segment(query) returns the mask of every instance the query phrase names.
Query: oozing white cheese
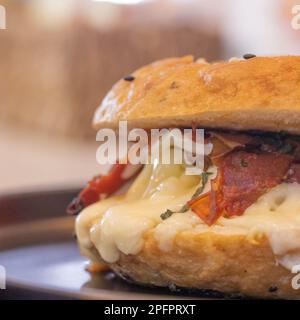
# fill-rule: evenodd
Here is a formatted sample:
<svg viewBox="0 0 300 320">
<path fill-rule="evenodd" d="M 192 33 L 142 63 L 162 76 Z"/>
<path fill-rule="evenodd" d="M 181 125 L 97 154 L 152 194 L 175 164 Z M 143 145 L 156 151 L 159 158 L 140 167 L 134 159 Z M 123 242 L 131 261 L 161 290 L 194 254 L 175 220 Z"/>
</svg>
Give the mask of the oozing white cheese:
<svg viewBox="0 0 300 320">
<path fill-rule="evenodd" d="M 88 248 L 95 246 L 103 259 L 109 262 L 114 262 L 118 260 L 120 251 L 126 254 L 135 254 L 139 252 L 143 245 L 143 234 L 148 230 L 160 224 L 161 220 L 160 215 L 168 209 L 176 211 L 180 209 L 192 196 L 200 182 L 200 178 L 195 176 L 189 176 L 185 175 L 185 167 L 181 165 L 164 165 L 155 163 L 155 165 L 146 165 L 138 177 L 125 195 L 117 198 L 113 197 L 99 202 L 87 208 L 78 216 L 76 224 L 76 231 L 81 247 Z"/>
<path fill-rule="evenodd" d="M 190 211 L 183 213 L 177 213 L 162 222 L 160 215 L 168 209 L 179 210 L 191 197 L 201 182 L 199 177 L 185 175 L 183 165 L 164 165 L 155 163 L 155 165 L 146 165 L 138 177 L 124 196 L 112 197 L 101 201 L 85 209 L 78 217 L 76 223 L 76 232 L 81 247 L 84 251 L 95 247 L 103 259 L 108 262 L 114 262 L 118 260 L 121 252 L 125 254 L 138 254 L 143 247 L 144 241 L 143 235 L 150 229 L 154 229 L 154 235 L 162 251 L 172 249 L 173 237 L 181 231 L 207 232 L 208 231 L 227 234 L 244 234 L 254 240 L 262 236 L 267 236 L 278 262 L 290 270 L 294 264 L 300 263 L 300 184 L 281 184 L 262 196 L 257 202 L 247 209 L 243 215 L 229 219 L 225 218 L 220 218 L 217 223 L 211 227 L 206 226 L 197 215 Z M 207 183 L 205 192 L 209 191 L 209 183 Z M 210 171 L 215 171 L 215 168 L 210 168 Z"/>
<path fill-rule="evenodd" d="M 259 198 L 258 201 L 248 208 L 242 216 L 231 219 L 222 218 L 221 221 L 224 227 L 229 226 L 244 228 L 248 235 L 254 239 L 263 235 L 267 236 L 278 262 L 287 268 L 291 270 L 293 264 L 300 264 L 300 185 L 295 183 L 293 184 L 281 184 L 274 188 L 264 195 Z"/>
</svg>

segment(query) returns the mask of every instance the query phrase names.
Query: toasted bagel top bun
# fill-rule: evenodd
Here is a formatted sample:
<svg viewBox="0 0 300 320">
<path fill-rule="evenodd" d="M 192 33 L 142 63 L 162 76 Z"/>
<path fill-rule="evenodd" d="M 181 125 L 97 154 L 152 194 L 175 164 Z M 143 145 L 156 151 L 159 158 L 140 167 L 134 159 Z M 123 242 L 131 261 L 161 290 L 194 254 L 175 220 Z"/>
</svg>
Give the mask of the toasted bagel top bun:
<svg viewBox="0 0 300 320">
<path fill-rule="evenodd" d="M 95 129 L 106 127 L 116 129 L 120 120 L 127 120 L 129 127 L 149 128 L 174 127 L 189 127 L 193 124 L 203 127 L 244 130 L 286 131 L 292 133 L 300 134 L 300 56 L 262 57 L 257 57 L 246 60 L 233 59 L 227 62 L 221 62 L 209 64 L 202 60 L 195 61 L 191 55 L 180 58 L 174 58 L 158 61 L 135 71 L 132 75 L 135 79 L 122 79 L 116 83 L 104 99 L 94 116 L 94 125 Z"/>
</svg>

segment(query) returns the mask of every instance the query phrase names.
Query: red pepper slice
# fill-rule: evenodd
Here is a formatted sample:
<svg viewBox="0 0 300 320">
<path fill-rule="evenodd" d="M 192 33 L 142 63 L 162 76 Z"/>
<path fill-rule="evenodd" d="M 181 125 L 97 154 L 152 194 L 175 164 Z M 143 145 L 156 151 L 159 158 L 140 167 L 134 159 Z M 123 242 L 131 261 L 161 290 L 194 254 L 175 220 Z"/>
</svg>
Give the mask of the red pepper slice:
<svg viewBox="0 0 300 320">
<path fill-rule="evenodd" d="M 121 177 L 125 170 L 131 164 L 115 164 L 111 169 L 107 175 L 101 176 L 97 176 L 91 180 L 83 190 L 79 194 L 70 204 L 67 209 L 67 213 L 71 215 L 77 214 L 84 208 L 102 199 L 106 198 L 115 192 L 119 189 L 129 180 L 137 173 L 135 171 L 134 174 L 127 177 Z"/>
</svg>

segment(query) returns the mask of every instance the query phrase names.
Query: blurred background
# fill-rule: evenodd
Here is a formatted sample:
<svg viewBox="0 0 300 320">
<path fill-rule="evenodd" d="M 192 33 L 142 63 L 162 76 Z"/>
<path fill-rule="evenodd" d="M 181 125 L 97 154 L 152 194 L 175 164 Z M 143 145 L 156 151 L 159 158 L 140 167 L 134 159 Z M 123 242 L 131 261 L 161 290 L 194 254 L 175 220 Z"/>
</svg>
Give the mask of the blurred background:
<svg viewBox="0 0 300 320">
<path fill-rule="evenodd" d="M 102 1 L 81 0 L 12 0 L 0 2 L 6 10 L 6 30 L 0 30 L 0 145 L 1 154 L 0 192 L 79 186 L 97 173 L 95 134 L 90 126 L 93 113 L 105 94 L 117 80 L 139 67 L 154 60 L 174 56 L 193 54 L 196 58 L 204 57 L 209 61 L 238 57 L 246 53 L 261 55 L 300 54 L 300 31 L 292 28 L 292 7 L 300 2 L 295 0 L 254 0 L 250 1 L 232 0 L 111 0 Z"/>
</svg>

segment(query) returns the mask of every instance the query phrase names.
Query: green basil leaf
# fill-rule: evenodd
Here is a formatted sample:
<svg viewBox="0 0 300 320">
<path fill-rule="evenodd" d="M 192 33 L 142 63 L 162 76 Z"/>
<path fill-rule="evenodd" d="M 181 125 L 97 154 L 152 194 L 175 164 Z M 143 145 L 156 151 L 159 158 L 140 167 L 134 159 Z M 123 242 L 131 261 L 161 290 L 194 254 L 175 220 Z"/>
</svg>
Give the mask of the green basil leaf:
<svg viewBox="0 0 300 320">
<path fill-rule="evenodd" d="M 203 172 L 201 175 L 201 186 L 196 190 L 191 199 L 192 200 L 199 196 L 203 192 L 206 185 L 207 184 L 209 175 L 214 174 L 210 172 Z M 175 213 L 177 212 L 175 212 L 168 209 L 164 213 L 159 216 L 164 220 L 170 217 L 174 213 Z M 177 213 L 182 213 L 187 212 L 189 209 L 189 205 L 186 203 Z"/>
</svg>

